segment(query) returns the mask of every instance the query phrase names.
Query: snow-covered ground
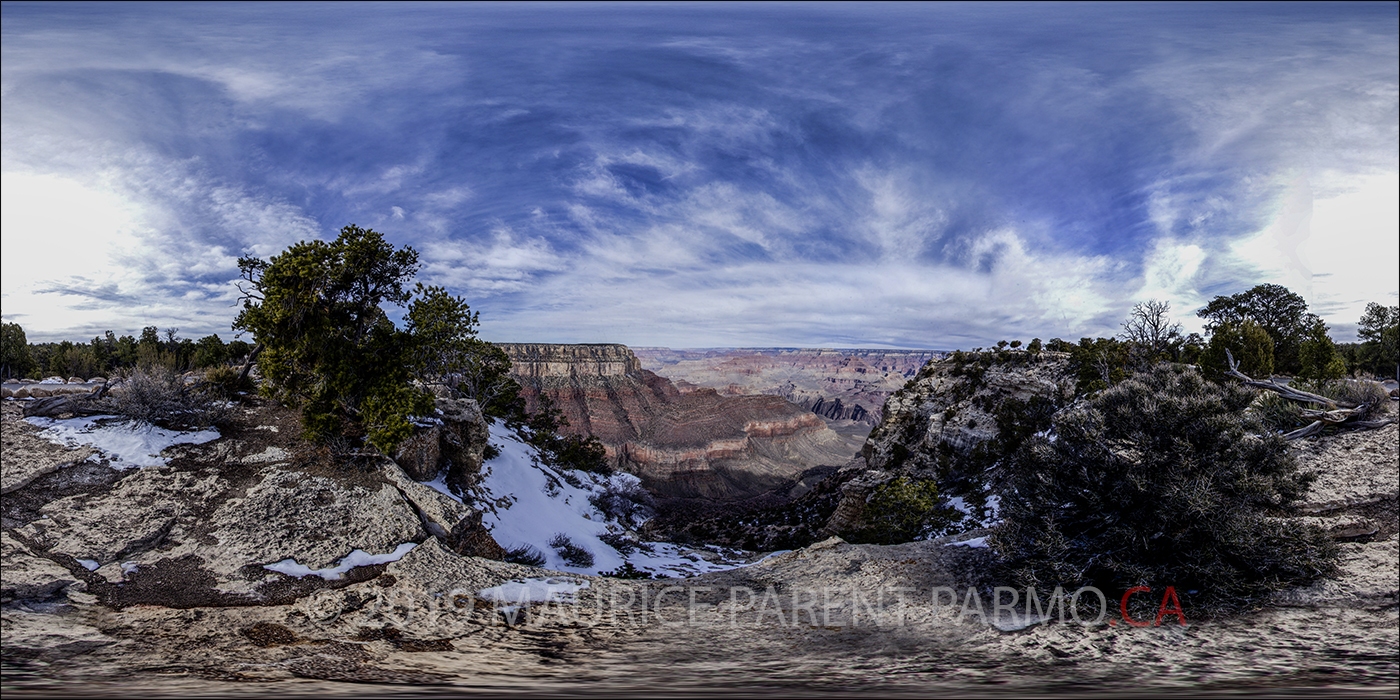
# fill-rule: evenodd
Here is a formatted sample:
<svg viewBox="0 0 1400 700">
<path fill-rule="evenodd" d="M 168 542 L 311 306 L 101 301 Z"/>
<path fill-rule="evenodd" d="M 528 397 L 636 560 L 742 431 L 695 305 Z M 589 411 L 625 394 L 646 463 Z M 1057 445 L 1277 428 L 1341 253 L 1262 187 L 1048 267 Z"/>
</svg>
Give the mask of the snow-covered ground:
<svg viewBox="0 0 1400 700">
<path fill-rule="evenodd" d="M 574 603 L 577 592 L 590 586 L 589 582 L 579 579 L 547 577 L 543 578 L 525 578 L 513 580 L 497 586 L 481 590 L 476 593 L 477 597 L 499 603 L 514 603 L 518 605 L 533 603 Z"/>
<path fill-rule="evenodd" d="M 72 419 L 56 419 L 37 417 L 25 418 L 27 422 L 45 429 L 38 434 L 51 442 L 69 447 L 92 446 L 108 457 L 111 467 L 123 469 L 166 464 L 166 460 L 159 453 L 170 446 L 181 444 L 201 444 L 220 438 L 218 430 L 178 431 L 163 429 L 142 421 L 123 420 L 116 416 L 99 415 Z"/>
<path fill-rule="evenodd" d="M 567 474 L 536 463 L 536 450 L 503 425 L 490 426 L 490 441 L 501 453 L 483 466 L 483 478 L 478 495 L 478 505 L 486 511 L 482 521 L 500 545 L 508 549 L 530 546 L 545 556 L 545 568 L 561 571 L 594 574 L 615 570 L 627 563 L 639 570 L 666 577 L 688 576 L 711 571 L 731 569 L 746 565 L 744 553 L 716 548 L 696 549 L 670 543 L 648 542 L 625 556 L 601 539 L 602 535 L 623 533 L 627 525 L 610 518 L 589 501 L 590 496 L 603 493 L 610 486 L 617 488 L 636 487 L 640 482 L 636 477 L 622 472 L 604 476 L 575 470 Z M 560 534 L 593 556 L 591 566 L 570 561 L 550 543 Z M 442 481 L 428 483 L 443 493 L 453 496 Z"/>
</svg>

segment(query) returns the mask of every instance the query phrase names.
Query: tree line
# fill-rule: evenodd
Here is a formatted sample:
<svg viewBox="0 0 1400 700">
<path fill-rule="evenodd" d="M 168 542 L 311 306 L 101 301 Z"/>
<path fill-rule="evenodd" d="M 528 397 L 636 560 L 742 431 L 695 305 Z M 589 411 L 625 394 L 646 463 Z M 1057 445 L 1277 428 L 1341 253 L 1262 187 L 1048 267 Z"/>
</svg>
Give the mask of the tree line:
<svg viewBox="0 0 1400 700">
<path fill-rule="evenodd" d="M 1205 336 L 1195 333 L 1183 334 L 1181 325 L 1171 320 L 1169 302 L 1151 300 L 1135 305 L 1117 337 L 1082 338 L 1077 345 L 1056 337 L 1043 345 L 1047 349 L 1070 353 L 1078 371 L 1079 390 L 1100 390 L 1117 383 L 1134 371 L 1163 361 L 1195 365 L 1209 378 L 1219 381 L 1228 369 L 1227 352 L 1240 362 L 1240 371 L 1253 376 L 1285 375 L 1314 385 L 1347 377 L 1395 377 L 1400 370 L 1400 307 L 1369 303 L 1358 323 L 1358 343 L 1335 343 L 1324 320 L 1309 311 L 1304 298 L 1280 285 L 1262 284 L 1236 294 L 1217 296 L 1195 314 L 1205 320 Z M 1042 347 L 1038 338 L 1030 348 Z"/>
<path fill-rule="evenodd" d="M 85 343 L 68 341 L 28 344 L 24 329 L 17 322 L 0 323 L 0 373 L 5 379 L 34 378 L 52 376 L 91 378 L 119 374 L 141 367 L 161 367 L 178 372 L 215 367 L 238 361 L 250 352 L 250 343 L 236 339 L 226 343 L 217 333 L 197 340 L 179 337 L 179 328 L 167 328 L 162 331 L 153 325 L 143 328 L 139 336 L 127 335 L 118 336 L 109 330 Z"/>
</svg>

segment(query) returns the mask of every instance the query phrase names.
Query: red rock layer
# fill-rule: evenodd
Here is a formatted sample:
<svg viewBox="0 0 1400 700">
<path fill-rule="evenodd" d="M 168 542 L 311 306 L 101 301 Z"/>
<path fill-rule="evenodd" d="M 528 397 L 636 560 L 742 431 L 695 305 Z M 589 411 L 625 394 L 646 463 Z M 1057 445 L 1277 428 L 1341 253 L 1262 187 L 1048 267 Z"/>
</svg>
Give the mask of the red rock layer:
<svg viewBox="0 0 1400 700">
<path fill-rule="evenodd" d="M 677 380 L 685 387 L 709 386 L 724 394 L 768 394 L 777 395 L 831 420 L 847 420 L 873 425 L 880 421 L 882 404 L 927 362 L 939 354 L 930 351 L 880 350 L 792 349 L 778 348 L 689 351 L 663 348 L 640 348 L 635 351 L 643 366 Z"/>
<path fill-rule="evenodd" d="M 590 346 L 502 345 L 513 360 L 513 373 L 521 385 L 530 410 L 538 410 L 540 394 L 548 395 L 570 423 L 567 432 L 596 437 L 604 444 L 615 467 L 639 476 L 656 492 L 668 496 L 745 497 L 771 488 L 811 467 L 823 464 L 841 464 L 850 458 L 837 435 L 816 415 L 776 395 L 722 395 L 713 390 L 690 386 L 683 392 L 668 379 L 642 369 L 621 373 L 580 371 L 591 366 L 607 369 L 628 364 L 622 354 L 637 362 L 625 346 Z"/>
</svg>

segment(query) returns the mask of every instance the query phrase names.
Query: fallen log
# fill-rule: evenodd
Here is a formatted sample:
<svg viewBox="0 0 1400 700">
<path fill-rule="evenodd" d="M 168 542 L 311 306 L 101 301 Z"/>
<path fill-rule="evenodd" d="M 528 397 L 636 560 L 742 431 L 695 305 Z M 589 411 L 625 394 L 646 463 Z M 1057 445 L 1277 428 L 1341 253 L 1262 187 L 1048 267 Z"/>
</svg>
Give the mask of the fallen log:
<svg viewBox="0 0 1400 700">
<path fill-rule="evenodd" d="M 44 417 L 55 418 L 62 415 L 69 414 L 77 416 L 89 416 L 110 413 L 110 409 L 104 409 L 93 393 L 83 395 L 63 395 L 32 400 L 23 405 L 23 417 Z"/>
<path fill-rule="evenodd" d="M 1368 417 L 1374 407 L 1373 403 L 1358 404 L 1336 400 L 1275 382 L 1255 380 L 1239 371 L 1238 363 L 1227 348 L 1226 353 L 1230 368 L 1225 374 L 1239 379 L 1248 386 L 1273 392 L 1286 399 L 1303 403 L 1319 404 L 1325 406 L 1325 410 L 1305 408 L 1300 411 L 1301 418 L 1313 420 L 1309 425 L 1284 434 L 1285 439 L 1292 440 L 1319 434 L 1328 424 L 1349 429 L 1376 429 L 1398 421 L 1395 417 L 1377 420 L 1359 420 Z"/>
<path fill-rule="evenodd" d="M 1339 408 L 1358 408 L 1357 404 L 1343 401 L 1339 401 L 1313 393 L 1300 390 L 1290 386 L 1278 384 L 1272 381 L 1261 381 L 1250 378 L 1238 370 L 1238 363 L 1227 348 L 1226 350 L 1227 358 L 1229 362 L 1230 368 L 1225 374 L 1239 379 L 1246 385 L 1274 392 L 1288 399 L 1308 403 L 1315 403 L 1327 406 L 1330 411 Z"/>
<path fill-rule="evenodd" d="M 1318 434 L 1322 431 L 1326 424 L 1319 420 L 1312 423 L 1304 427 L 1284 434 L 1283 437 L 1287 440 L 1293 440 Z"/>
</svg>

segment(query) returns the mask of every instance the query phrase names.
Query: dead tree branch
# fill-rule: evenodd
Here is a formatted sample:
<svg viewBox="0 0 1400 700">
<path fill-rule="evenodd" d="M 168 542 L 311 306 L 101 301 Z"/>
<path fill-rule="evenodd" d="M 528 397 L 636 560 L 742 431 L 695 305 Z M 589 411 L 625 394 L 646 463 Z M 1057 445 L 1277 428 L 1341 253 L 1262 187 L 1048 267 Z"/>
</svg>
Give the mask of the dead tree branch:
<svg viewBox="0 0 1400 700">
<path fill-rule="evenodd" d="M 1248 386 L 1273 392 L 1288 400 L 1325 406 L 1324 410 L 1304 408 L 1300 412 L 1301 418 L 1313 420 L 1309 425 L 1282 435 L 1286 440 L 1293 440 L 1318 434 L 1329 424 L 1351 429 L 1374 429 L 1396 422 L 1396 418 L 1376 420 L 1357 420 L 1369 416 L 1374 405 L 1370 403 L 1358 404 L 1336 400 L 1270 381 L 1257 381 L 1239 371 L 1238 363 L 1227 348 L 1226 352 L 1230 367 L 1226 374 L 1239 379 Z"/>
</svg>

